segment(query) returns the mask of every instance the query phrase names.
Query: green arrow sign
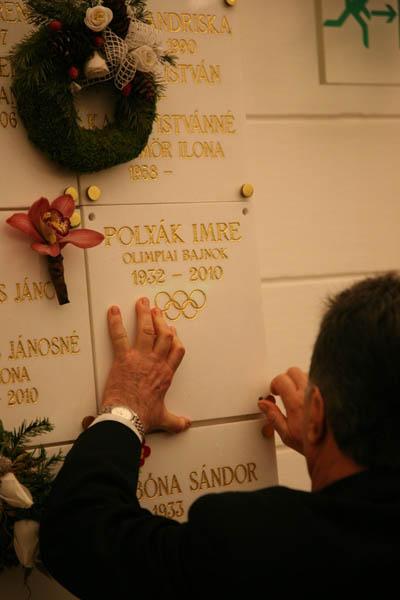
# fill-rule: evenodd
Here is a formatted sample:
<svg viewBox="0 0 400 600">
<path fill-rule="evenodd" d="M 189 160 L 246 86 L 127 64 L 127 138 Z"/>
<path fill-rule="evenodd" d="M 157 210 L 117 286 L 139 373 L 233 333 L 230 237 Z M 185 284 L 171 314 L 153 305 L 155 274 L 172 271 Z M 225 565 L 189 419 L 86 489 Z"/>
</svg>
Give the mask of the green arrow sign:
<svg viewBox="0 0 400 600">
<path fill-rule="evenodd" d="M 367 7 L 369 0 L 345 0 L 345 6 L 343 11 L 337 19 L 329 19 L 324 22 L 324 27 L 334 27 L 338 28 L 343 26 L 350 17 L 354 18 L 360 26 L 362 30 L 363 43 L 366 48 L 369 48 L 369 27 L 367 21 L 371 19 L 371 17 L 387 17 L 387 23 L 392 23 L 397 16 L 396 12 L 390 4 L 386 4 L 387 10 L 379 10 L 375 9 L 370 11 Z"/>
<path fill-rule="evenodd" d="M 390 23 L 396 18 L 397 14 L 396 12 L 391 5 L 387 4 L 386 3 L 387 9 L 386 11 L 382 10 L 372 10 L 371 13 L 372 16 L 385 17 L 387 17 L 387 23 Z"/>
</svg>

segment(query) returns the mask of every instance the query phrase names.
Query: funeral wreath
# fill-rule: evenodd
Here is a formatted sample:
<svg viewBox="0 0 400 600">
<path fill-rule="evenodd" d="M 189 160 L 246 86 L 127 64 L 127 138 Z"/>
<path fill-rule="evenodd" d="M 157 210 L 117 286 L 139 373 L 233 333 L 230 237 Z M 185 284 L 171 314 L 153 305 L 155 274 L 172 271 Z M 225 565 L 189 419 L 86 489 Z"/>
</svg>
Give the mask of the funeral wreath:
<svg viewBox="0 0 400 600">
<path fill-rule="evenodd" d="M 14 75 L 13 88 L 19 114 L 31 140 L 47 157 L 65 167 L 78 172 L 95 172 L 133 159 L 141 153 L 151 132 L 156 114 L 157 101 L 163 91 L 162 80 L 163 64 L 175 60 L 164 51 L 157 32 L 147 21 L 146 0 L 105 0 L 101 3 L 78 0 L 26 0 L 30 21 L 35 27 L 33 32 L 12 50 L 11 57 Z M 108 89 L 115 101 L 114 116 L 103 129 L 86 129 L 82 127 L 74 101 L 76 96 L 90 86 Z"/>
</svg>

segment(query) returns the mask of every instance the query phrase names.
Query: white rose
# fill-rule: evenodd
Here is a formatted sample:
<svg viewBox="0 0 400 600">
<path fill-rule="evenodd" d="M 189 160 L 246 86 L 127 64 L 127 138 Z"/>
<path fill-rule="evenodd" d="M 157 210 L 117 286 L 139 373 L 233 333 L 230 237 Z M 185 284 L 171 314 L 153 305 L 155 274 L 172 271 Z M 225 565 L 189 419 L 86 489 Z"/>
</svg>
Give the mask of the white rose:
<svg viewBox="0 0 400 600">
<path fill-rule="evenodd" d="M 91 79 L 100 78 L 107 76 L 110 72 L 106 62 L 99 54 L 98 52 L 95 52 L 91 59 L 89 59 L 84 68 L 84 72 L 87 79 Z"/>
<path fill-rule="evenodd" d="M 135 57 L 137 64 L 137 70 L 144 72 L 152 72 L 158 69 L 158 59 L 157 55 L 154 50 L 150 47 L 145 45 L 138 48 L 130 54 Z"/>
<path fill-rule="evenodd" d="M 100 5 L 90 8 L 88 8 L 86 12 L 86 16 L 84 21 L 87 27 L 93 31 L 98 32 L 103 31 L 109 24 L 113 18 L 113 13 L 111 9 Z"/>
<path fill-rule="evenodd" d="M 34 568 L 36 560 L 38 556 L 39 546 L 39 524 L 37 521 L 29 520 L 20 520 L 15 523 L 14 528 L 14 548 L 19 561 L 24 568 Z"/>
<path fill-rule="evenodd" d="M 12 507 L 25 509 L 31 507 L 33 503 L 33 499 L 29 490 L 19 482 L 13 473 L 8 473 L 0 479 L 0 498 L 7 504 Z"/>
</svg>

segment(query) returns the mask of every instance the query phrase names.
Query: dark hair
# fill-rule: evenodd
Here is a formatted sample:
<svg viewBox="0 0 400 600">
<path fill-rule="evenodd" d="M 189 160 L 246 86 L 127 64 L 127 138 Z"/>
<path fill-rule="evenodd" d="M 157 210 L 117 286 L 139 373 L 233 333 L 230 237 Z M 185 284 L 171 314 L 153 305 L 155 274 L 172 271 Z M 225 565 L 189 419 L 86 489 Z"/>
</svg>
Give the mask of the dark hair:
<svg viewBox="0 0 400 600">
<path fill-rule="evenodd" d="M 328 424 L 340 449 L 360 465 L 367 467 L 400 467 L 400 278 L 395 272 L 386 275 L 367 279 L 358 283 L 328 300 L 328 308 L 323 318 L 313 352 L 310 371 L 310 380 L 319 387 L 325 403 Z"/>
</svg>

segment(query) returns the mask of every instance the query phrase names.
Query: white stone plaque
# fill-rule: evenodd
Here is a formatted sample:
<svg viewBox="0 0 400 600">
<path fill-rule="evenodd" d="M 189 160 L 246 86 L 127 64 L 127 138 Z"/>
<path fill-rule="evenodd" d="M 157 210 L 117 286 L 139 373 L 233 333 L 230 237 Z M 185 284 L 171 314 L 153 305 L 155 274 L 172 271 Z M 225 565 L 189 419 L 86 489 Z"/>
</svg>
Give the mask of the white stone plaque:
<svg viewBox="0 0 400 600">
<path fill-rule="evenodd" d="M 260 296 L 259 276 L 252 221 L 247 205 L 239 203 L 102 207 L 84 208 L 85 221 L 106 235 L 104 243 L 88 252 L 88 266 L 93 323 L 98 391 L 102 393 L 111 359 L 111 349 L 107 334 L 106 311 L 111 304 L 119 304 L 125 316 L 128 332 L 134 332 L 134 302 L 145 295 L 163 311 L 170 323 L 175 325 L 187 349 L 187 355 L 169 391 L 169 408 L 196 420 L 213 419 L 257 412 L 257 398 L 266 391 L 264 333 Z"/>
<path fill-rule="evenodd" d="M 142 506 L 156 514 L 182 521 L 186 520 L 190 506 L 197 498 L 207 493 L 212 493 L 256 490 L 278 484 L 273 438 L 267 441 L 261 434 L 262 420 L 194 428 L 181 435 L 171 436 L 164 434 L 156 434 L 148 437 L 146 442 L 152 451 L 141 470 L 138 487 L 138 497 Z"/>
<path fill-rule="evenodd" d="M 165 97 L 159 102 L 157 119 L 147 146 L 140 157 L 136 160 L 96 174 L 84 175 L 81 179 L 83 190 L 94 184 L 102 189 L 101 204 L 164 203 L 218 201 L 229 201 L 239 197 L 241 185 L 246 181 L 243 157 L 243 111 L 241 99 L 241 52 L 239 34 L 240 21 L 236 18 L 235 9 L 229 7 L 221 0 L 202 2 L 167 0 L 149 0 L 148 7 L 151 12 L 151 20 L 169 52 L 177 57 L 176 66 L 166 66 L 163 72 L 166 89 Z M 103 127 L 106 113 L 111 120 L 113 108 L 108 99 L 103 97 L 94 88 L 89 93 L 84 92 L 77 101 L 85 127 Z"/>
<path fill-rule="evenodd" d="M 63 170 L 54 163 L 45 158 L 43 154 L 30 143 L 26 131 L 20 118 L 17 113 L 15 99 L 11 90 L 12 78 L 12 70 L 8 55 L 13 46 L 22 40 L 29 31 L 30 27 L 27 22 L 27 10 L 22 0 L 13 0 L 5 2 L 0 2 L 0 162 L 1 186 L 0 209 L 8 209 L 26 207 L 43 195 L 52 199 L 60 195 L 67 186 L 77 185 L 76 178 L 73 174 Z"/>
<path fill-rule="evenodd" d="M 322 0 L 323 61 L 326 83 L 337 84 L 365 84 L 400 85 L 400 29 L 399 25 L 400 11 L 400 2 L 396 1 L 389 3 L 365 0 L 358 1 L 330 0 Z"/>
<path fill-rule="evenodd" d="M 71 304 L 59 306 L 48 274 L 46 258 L 31 250 L 29 238 L 7 225 L 5 221 L 13 213 L 2 211 L 0 215 L 0 253 L 2 257 L 0 272 L 0 314 L 1 330 L 0 353 L 0 417 L 6 429 L 18 426 L 24 419 L 30 420 L 36 417 L 48 417 L 55 427 L 53 432 L 44 436 L 43 442 L 47 443 L 72 440 L 81 432 L 81 419 L 95 410 L 95 396 L 92 353 L 83 251 L 68 245 L 63 251 L 67 285 Z"/>
</svg>

